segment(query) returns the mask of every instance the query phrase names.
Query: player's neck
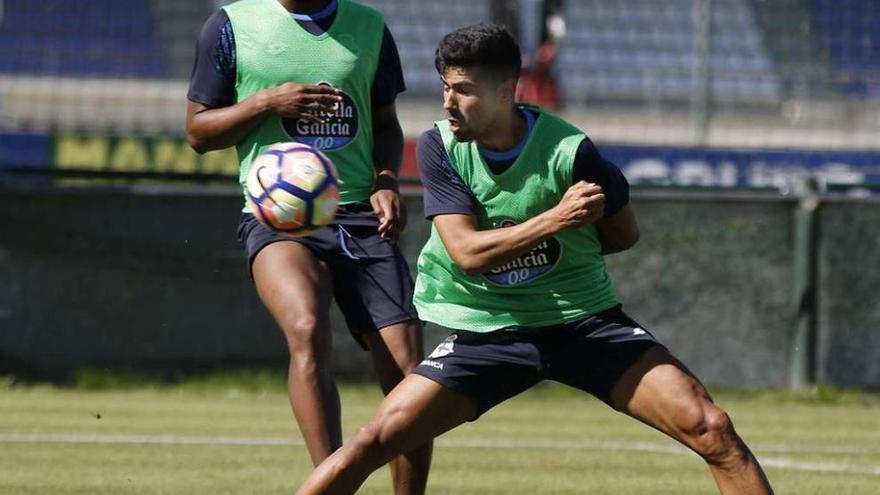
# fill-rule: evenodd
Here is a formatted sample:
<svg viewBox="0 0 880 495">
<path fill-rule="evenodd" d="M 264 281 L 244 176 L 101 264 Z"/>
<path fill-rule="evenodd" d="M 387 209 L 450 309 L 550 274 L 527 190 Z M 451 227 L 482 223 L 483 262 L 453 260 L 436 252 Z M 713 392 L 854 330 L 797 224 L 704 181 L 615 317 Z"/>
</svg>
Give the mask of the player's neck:
<svg viewBox="0 0 880 495">
<path fill-rule="evenodd" d="M 310 14 L 319 12 L 330 4 L 331 0 L 278 0 L 281 5 L 289 12 L 299 14 Z"/>
<path fill-rule="evenodd" d="M 486 135 L 476 140 L 480 147 L 493 151 L 505 151 L 514 148 L 523 138 L 528 131 L 528 122 L 522 113 L 516 107 L 512 107 L 510 112 L 500 115 L 495 124 L 491 127 L 492 131 Z"/>
</svg>

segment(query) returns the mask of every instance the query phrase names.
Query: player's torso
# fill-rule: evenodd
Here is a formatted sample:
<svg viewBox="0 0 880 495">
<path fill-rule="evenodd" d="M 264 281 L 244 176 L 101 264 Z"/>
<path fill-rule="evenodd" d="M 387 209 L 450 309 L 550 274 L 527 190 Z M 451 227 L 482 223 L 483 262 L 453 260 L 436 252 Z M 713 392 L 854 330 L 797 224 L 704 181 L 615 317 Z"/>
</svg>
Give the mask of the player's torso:
<svg viewBox="0 0 880 495">
<path fill-rule="evenodd" d="M 451 164 L 465 184 L 469 187 L 477 203 L 476 219 L 479 230 L 509 227 L 526 221 L 556 206 L 572 183 L 574 159 L 577 147 L 583 139 L 583 134 L 554 116 L 542 113 L 538 118 L 534 128 L 521 153 L 511 166 L 499 174 L 493 172 L 474 143 L 456 143 L 449 151 Z M 581 228 L 565 230 L 548 239 L 549 244 L 559 244 L 558 251 L 565 250 L 564 257 L 571 257 L 573 266 L 581 266 L 586 259 L 594 258 L 602 251 L 594 225 L 588 225 Z"/>
<path fill-rule="evenodd" d="M 291 82 L 306 84 L 328 84 L 340 90 L 343 100 L 332 115 L 323 114 L 324 123 L 316 123 L 304 119 L 269 116 L 239 144 L 238 149 L 244 177 L 251 160 L 264 146 L 283 141 L 299 141 L 320 149 L 332 159 L 339 173 L 341 201 L 347 203 L 366 199 L 372 187 L 372 123 L 370 91 L 376 72 L 385 23 L 377 12 L 346 0 L 339 0 L 336 17 L 327 31 L 316 36 L 298 24 L 276 0 L 243 0 L 225 7 L 234 32 L 236 55 L 236 85 L 237 101 L 243 101 L 258 91 Z"/>
<path fill-rule="evenodd" d="M 515 325 L 543 326 L 565 321 L 616 305 L 616 297 L 606 271 L 596 228 L 592 225 L 560 232 L 543 241 L 530 251 L 501 266 L 475 276 L 464 274 L 452 261 L 435 229 L 420 257 L 416 301 L 423 318 L 442 317 L 451 328 L 484 331 Z M 478 206 L 476 216 L 479 230 L 509 227 L 526 221 L 554 207 L 571 184 L 574 156 L 583 134 L 554 117 L 541 115 L 519 158 L 502 174 L 493 174 L 473 143 L 455 143 L 443 122 L 438 123 L 453 168 L 472 192 Z"/>
</svg>

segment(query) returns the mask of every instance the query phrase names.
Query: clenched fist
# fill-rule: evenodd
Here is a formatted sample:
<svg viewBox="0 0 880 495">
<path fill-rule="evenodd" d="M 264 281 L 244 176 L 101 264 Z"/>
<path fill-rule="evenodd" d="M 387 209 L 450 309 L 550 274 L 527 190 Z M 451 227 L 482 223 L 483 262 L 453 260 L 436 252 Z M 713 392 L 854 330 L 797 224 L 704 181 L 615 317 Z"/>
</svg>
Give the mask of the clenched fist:
<svg viewBox="0 0 880 495">
<path fill-rule="evenodd" d="M 600 219 L 604 215 L 605 198 L 602 188 L 596 184 L 580 181 L 572 186 L 567 190 L 557 206 L 552 209 L 555 217 L 560 226 L 560 230 L 584 225 Z"/>
</svg>

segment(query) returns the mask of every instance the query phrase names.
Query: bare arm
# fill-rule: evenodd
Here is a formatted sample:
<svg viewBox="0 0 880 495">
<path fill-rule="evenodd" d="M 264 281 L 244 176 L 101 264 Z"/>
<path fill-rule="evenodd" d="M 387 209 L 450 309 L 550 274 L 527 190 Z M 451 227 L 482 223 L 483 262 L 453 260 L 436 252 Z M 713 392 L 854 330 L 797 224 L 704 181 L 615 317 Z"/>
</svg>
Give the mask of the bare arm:
<svg viewBox="0 0 880 495">
<path fill-rule="evenodd" d="M 300 118 L 321 123 L 320 112 L 332 112 L 335 106 L 341 99 L 336 89 L 323 85 L 307 85 L 295 83 L 286 83 L 277 87 L 261 90 L 239 103 L 226 107 L 212 108 L 190 100 L 187 105 L 186 128 L 187 139 L 191 147 L 199 153 L 226 148 L 236 145 L 249 133 L 256 128 L 266 115 L 273 113 L 283 117 Z"/>
<path fill-rule="evenodd" d="M 392 103 L 388 105 L 372 109 L 374 142 L 373 161 L 377 175 L 385 175 L 396 178 L 402 162 L 404 137 L 396 112 L 396 105 Z"/>
<path fill-rule="evenodd" d="M 624 251 L 635 245 L 639 238 L 639 232 L 634 212 L 629 204 L 623 207 L 623 208 L 613 215 L 600 219 L 596 223 L 602 249 L 602 254 L 610 254 Z"/>
<path fill-rule="evenodd" d="M 401 166 L 403 150 L 403 135 L 396 112 L 395 103 L 372 109 L 374 139 L 373 164 L 376 174 L 376 181 L 370 201 L 375 213 L 380 220 L 379 233 L 384 237 L 397 238 L 405 227 L 407 218 L 405 208 L 399 196 L 397 174 Z"/>
<path fill-rule="evenodd" d="M 188 144 L 198 153 L 204 153 L 208 151 L 223 149 L 233 146 L 239 142 L 256 127 L 267 113 L 269 108 L 262 94 L 258 94 L 240 103 L 228 107 L 212 108 L 190 100 L 187 104 L 186 131 Z"/>
<path fill-rule="evenodd" d="M 522 223 L 511 227 L 483 230 L 478 230 L 474 216 L 458 214 L 438 215 L 432 220 L 451 258 L 466 274 L 473 275 L 484 272 L 508 262 L 532 249 L 545 239 L 560 231 L 593 222 L 602 216 L 604 197 L 600 187 L 586 182 L 579 182 L 568 189 L 559 204 L 553 208 Z"/>
</svg>

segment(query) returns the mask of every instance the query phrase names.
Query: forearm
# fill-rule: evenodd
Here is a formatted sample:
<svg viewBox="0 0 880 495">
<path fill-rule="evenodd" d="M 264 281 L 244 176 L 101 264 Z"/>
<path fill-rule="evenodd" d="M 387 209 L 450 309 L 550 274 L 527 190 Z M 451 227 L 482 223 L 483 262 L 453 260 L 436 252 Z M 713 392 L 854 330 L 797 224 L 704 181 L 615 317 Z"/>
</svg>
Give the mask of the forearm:
<svg viewBox="0 0 880 495">
<path fill-rule="evenodd" d="M 370 201 L 374 211 L 380 221 L 379 230 L 380 235 L 384 238 L 396 239 L 406 226 L 406 209 L 400 198 L 397 176 L 402 160 L 403 134 L 396 115 L 395 106 L 391 104 L 386 106 L 373 109 L 373 165 L 376 176 Z"/>
<path fill-rule="evenodd" d="M 402 130 L 398 121 L 394 119 L 374 128 L 374 138 L 373 165 L 377 176 L 388 175 L 396 177 L 401 167 L 403 152 L 404 139 Z"/>
<path fill-rule="evenodd" d="M 199 106 L 191 102 L 188 108 L 187 129 L 187 138 L 190 145 L 199 153 L 227 148 L 235 145 L 242 141 L 247 134 L 254 130 L 271 110 L 270 100 L 267 91 L 261 91 L 239 103 L 228 107 L 216 108 L 207 108 Z"/>
<path fill-rule="evenodd" d="M 601 218 L 604 206 L 604 197 L 599 186 L 581 181 L 569 188 L 556 206 L 520 224 L 511 227 L 495 228 L 481 231 L 476 229 L 476 223 L 473 215 L 441 215 L 434 218 L 434 223 L 447 250 L 455 263 L 466 273 L 471 275 L 481 273 L 504 264 L 536 247 L 547 238 L 565 229 L 578 227 L 595 222 Z"/>
<path fill-rule="evenodd" d="M 553 217 L 553 211 L 548 211 L 525 222 L 511 227 L 497 228 L 472 232 L 465 237 L 452 242 L 455 247 L 451 251 L 452 258 L 460 268 L 469 275 L 473 275 L 485 272 L 509 262 L 517 257 L 527 253 L 549 237 L 561 230 L 559 222 Z"/>
</svg>

